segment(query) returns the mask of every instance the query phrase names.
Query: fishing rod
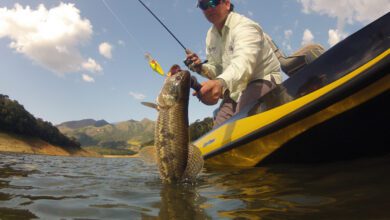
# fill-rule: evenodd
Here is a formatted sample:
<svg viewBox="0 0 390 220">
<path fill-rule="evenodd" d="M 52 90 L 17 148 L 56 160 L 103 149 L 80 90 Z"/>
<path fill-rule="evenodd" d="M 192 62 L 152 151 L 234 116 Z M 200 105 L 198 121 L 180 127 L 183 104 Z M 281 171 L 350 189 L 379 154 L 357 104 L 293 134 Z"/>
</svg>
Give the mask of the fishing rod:
<svg viewBox="0 0 390 220">
<path fill-rule="evenodd" d="M 153 11 L 143 3 L 142 0 L 138 0 L 152 15 L 168 32 L 180 45 L 184 50 L 185 50 L 186 54 L 192 53 L 192 51 L 185 47 L 181 42 L 170 30 L 153 12 Z M 197 91 L 199 91 L 201 87 L 201 86 L 198 82 L 195 77 L 192 77 L 192 80 L 191 87 Z M 192 61 L 190 60 L 185 60 L 184 62 L 186 66 L 188 66 L 192 64 Z M 209 60 L 204 60 L 201 64 L 207 63 L 208 61 Z"/>
<path fill-rule="evenodd" d="M 153 16 L 168 32 L 180 45 L 186 52 L 187 50 L 187 49 L 181 42 L 170 30 L 154 13 L 140 0 L 138 0 Z"/>
<path fill-rule="evenodd" d="M 185 51 L 188 54 L 193 52 L 186 47 L 181 42 L 170 30 L 153 12 L 153 11 L 142 2 L 142 0 L 138 0 L 152 15 L 168 32 L 180 45 Z M 191 64 L 191 62 L 186 60 L 187 61 L 184 61 L 187 66 Z M 201 63 L 203 64 L 208 62 L 208 60 L 206 60 Z"/>
<path fill-rule="evenodd" d="M 105 0 L 102 0 L 103 3 L 108 10 L 122 27 L 125 31 L 137 44 L 141 52 L 145 51 L 142 47 L 141 45 L 126 27 L 119 17 L 116 14 L 107 3 Z M 140 0 L 139 1 L 163 26 L 175 39 L 178 43 L 182 46 L 186 53 L 193 53 L 188 49 L 186 49 L 186 48 L 177 38 L 163 23 L 144 3 Z M 152 69 L 161 75 L 164 75 L 164 72 L 161 67 L 156 60 L 153 59 L 149 53 L 146 53 L 145 56 L 147 58 Z M 191 87 L 197 91 L 199 91 L 201 87 L 201 86 L 198 82 L 195 77 L 190 77 L 192 78 L 191 83 Z M 193 62 L 185 60 L 184 62 L 187 66 L 191 64 Z M 204 62 L 203 63 L 207 63 L 207 60 Z"/>
</svg>

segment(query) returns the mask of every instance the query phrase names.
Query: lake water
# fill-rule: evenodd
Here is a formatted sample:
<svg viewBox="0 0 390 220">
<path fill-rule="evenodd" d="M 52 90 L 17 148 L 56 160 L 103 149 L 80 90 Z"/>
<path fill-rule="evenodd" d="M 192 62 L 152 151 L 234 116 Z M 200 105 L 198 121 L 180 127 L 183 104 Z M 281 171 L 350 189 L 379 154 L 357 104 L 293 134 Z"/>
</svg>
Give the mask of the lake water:
<svg viewBox="0 0 390 220">
<path fill-rule="evenodd" d="M 118 159 L 41 156 L 34 155 L 0 154 L 0 219 L 205 219 L 390 219 L 390 156 L 326 164 L 306 165 L 279 165 L 246 169 L 205 169 L 195 185 L 164 185 L 159 181 L 157 167 L 138 158 Z"/>
</svg>

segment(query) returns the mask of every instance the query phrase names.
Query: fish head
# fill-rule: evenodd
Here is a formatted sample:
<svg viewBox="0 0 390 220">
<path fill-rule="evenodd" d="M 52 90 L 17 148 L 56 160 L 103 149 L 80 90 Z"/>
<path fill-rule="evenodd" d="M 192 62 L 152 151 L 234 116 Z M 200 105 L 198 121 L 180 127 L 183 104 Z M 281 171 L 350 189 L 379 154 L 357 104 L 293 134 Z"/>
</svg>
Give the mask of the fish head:
<svg viewBox="0 0 390 220">
<path fill-rule="evenodd" d="M 179 69 L 178 71 L 172 74 L 165 79 L 164 84 L 158 97 L 157 98 L 157 103 L 160 108 L 169 108 L 173 106 L 178 103 L 184 102 L 188 102 L 189 97 L 190 87 L 191 76 L 189 71 Z"/>
</svg>

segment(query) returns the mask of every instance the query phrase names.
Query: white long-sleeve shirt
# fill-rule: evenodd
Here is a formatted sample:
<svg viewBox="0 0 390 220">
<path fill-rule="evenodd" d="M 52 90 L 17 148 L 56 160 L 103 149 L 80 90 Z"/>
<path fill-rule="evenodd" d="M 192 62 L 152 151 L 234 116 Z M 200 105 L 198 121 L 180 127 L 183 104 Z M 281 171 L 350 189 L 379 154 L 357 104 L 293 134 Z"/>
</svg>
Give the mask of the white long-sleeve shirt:
<svg viewBox="0 0 390 220">
<path fill-rule="evenodd" d="M 277 84 L 281 83 L 281 76 L 280 63 L 265 38 L 264 33 L 260 25 L 242 15 L 232 12 L 228 16 L 222 31 L 221 35 L 213 25 L 209 30 L 206 39 L 206 52 L 208 63 L 203 65 L 202 71 L 202 75 L 210 79 L 222 78 L 226 83 L 227 88 L 230 92 L 230 96 L 233 100 L 237 101 L 243 90 L 247 87 L 248 83 L 254 80 L 259 79 L 269 80 L 273 79 Z"/>
</svg>

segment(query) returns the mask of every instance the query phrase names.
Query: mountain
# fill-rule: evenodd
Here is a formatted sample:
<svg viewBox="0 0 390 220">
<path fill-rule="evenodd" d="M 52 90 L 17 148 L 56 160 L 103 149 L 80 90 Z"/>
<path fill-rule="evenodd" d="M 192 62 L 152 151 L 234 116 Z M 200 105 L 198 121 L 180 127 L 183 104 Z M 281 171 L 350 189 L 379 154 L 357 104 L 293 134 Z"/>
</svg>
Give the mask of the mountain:
<svg viewBox="0 0 390 220">
<path fill-rule="evenodd" d="M 84 120 L 75 121 L 71 121 L 62 123 L 56 126 L 59 127 L 66 127 L 72 129 L 77 129 L 89 126 L 101 127 L 102 126 L 110 124 L 104 120 L 99 120 L 97 121 L 93 119 L 82 119 Z"/>
<path fill-rule="evenodd" d="M 155 122 L 145 118 L 141 121 L 131 120 L 111 124 L 103 120 L 96 121 L 92 119 L 87 119 L 76 121 L 65 122 L 56 126 L 60 131 L 68 136 L 78 140 L 83 148 L 97 151 L 104 154 L 110 153 L 115 154 L 129 154 L 136 153 L 139 149 L 142 146 L 153 141 Z"/>
</svg>

